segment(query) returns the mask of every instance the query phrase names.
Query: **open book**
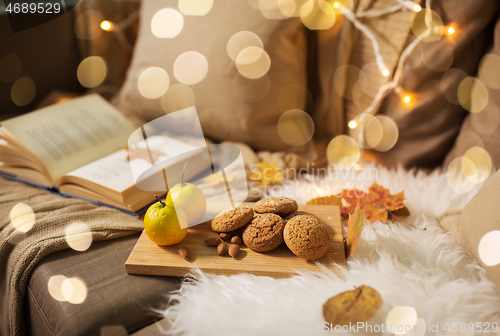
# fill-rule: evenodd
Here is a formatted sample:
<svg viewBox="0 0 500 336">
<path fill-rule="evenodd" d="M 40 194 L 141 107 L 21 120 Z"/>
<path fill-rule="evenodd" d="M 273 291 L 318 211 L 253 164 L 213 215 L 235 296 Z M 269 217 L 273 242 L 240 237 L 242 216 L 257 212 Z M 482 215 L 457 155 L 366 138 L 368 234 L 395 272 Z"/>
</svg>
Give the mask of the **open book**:
<svg viewBox="0 0 500 336">
<path fill-rule="evenodd" d="M 0 129 L 0 174 L 52 190 L 62 194 L 86 199 L 96 203 L 111 206 L 132 213 L 138 213 L 155 200 L 153 191 L 142 190 L 138 188 L 132 172 L 130 160 L 145 160 L 149 164 L 148 151 L 154 151 L 155 155 L 154 161 L 169 162 L 170 168 L 181 169 L 187 156 L 169 157 L 169 148 L 175 148 L 175 152 L 193 153 L 189 159 L 191 168 L 186 179 L 191 178 L 205 169 L 203 164 L 196 164 L 198 147 L 166 136 L 158 135 L 147 138 L 147 149 L 144 140 L 136 143 L 132 152 L 128 150 L 130 135 L 138 128 L 134 124 L 100 96 L 95 94 L 51 106 L 1 122 Z M 158 189 L 165 193 L 165 187 Z M 128 156 L 133 152 L 137 154 Z"/>
</svg>

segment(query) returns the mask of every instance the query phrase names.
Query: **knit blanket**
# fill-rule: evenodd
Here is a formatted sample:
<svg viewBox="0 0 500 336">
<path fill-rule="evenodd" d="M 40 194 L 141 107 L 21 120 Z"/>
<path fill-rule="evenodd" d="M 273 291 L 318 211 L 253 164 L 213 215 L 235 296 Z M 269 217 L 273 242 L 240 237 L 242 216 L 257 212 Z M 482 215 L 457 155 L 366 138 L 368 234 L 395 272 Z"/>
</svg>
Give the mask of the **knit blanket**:
<svg viewBox="0 0 500 336">
<path fill-rule="evenodd" d="M 63 197 L 49 193 L 42 189 L 32 187 L 21 183 L 0 178 L 0 320 L 1 334 L 15 336 L 24 335 L 23 299 L 31 270 L 45 255 L 72 247 L 78 250 L 84 249 L 87 242 L 114 239 L 135 233 L 143 229 L 142 221 L 115 210 L 98 206 L 86 201 Z"/>
</svg>

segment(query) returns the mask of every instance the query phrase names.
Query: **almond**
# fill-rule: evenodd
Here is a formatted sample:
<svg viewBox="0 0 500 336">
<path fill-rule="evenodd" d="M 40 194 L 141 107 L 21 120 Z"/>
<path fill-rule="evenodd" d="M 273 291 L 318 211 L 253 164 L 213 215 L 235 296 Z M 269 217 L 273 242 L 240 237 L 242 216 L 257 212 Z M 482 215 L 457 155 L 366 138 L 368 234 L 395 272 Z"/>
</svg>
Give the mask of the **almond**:
<svg viewBox="0 0 500 336">
<path fill-rule="evenodd" d="M 231 239 L 231 243 L 239 245 L 243 244 L 242 243 L 242 239 L 241 237 L 236 235 L 235 237 L 234 235 Z"/>
<path fill-rule="evenodd" d="M 227 247 L 225 243 L 221 242 L 217 247 L 217 254 L 220 256 L 225 255 L 227 251 Z"/>
<path fill-rule="evenodd" d="M 184 259 L 187 260 L 189 260 L 190 254 L 190 249 L 185 246 L 181 246 L 178 251 L 179 255 Z"/>
<path fill-rule="evenodd" d="M 220 238 L 209 238 L 205 240 L 205 243 L 210 246 L 214 247 L 219 245 L 222 242 Z"/>
<path fill-rule="evenodd" d="M 240 251 L 240 246 L 236 244 L 232 244 L 229 246 L 228 253 L 229 255 L 234 258 Z"/>
<path fill-rule="evenodd" d="M 231 238 L 232 236 L 232 234 L 230 233 L 220 233 L 220 239 L 222 240 L 226 240 Z"/>
</svg>

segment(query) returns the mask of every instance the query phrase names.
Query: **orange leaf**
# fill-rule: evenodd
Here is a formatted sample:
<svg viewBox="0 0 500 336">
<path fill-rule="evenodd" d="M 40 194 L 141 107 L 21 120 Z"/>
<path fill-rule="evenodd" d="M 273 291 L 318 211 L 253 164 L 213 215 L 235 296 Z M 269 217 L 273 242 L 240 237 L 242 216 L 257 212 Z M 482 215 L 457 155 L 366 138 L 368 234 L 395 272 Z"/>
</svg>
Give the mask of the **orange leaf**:
<svg viewBox="0 0 500 336">
<path fill-rule="evenodd" d="M 364 209 L 366 217 L 367 220 L 371 223 L 372 223 L 377 220 L 378 220 L 384 223 L 388 217 L 388 213 L 386 209 L 384 208 L 378 208 L 372 205 L 368 204 L 369 205 L 366 205 Z"/>
<path fill-rule="evenodd" d="M 365 210 L 366 219 L 371 223 L 377 220 L 384 222 L 387 220 L 389 212 L 405 208 L 403 203 L 405 199 L 404 194 L 404 190 L 396 195 L 391 195 L 389 190 L 375 183 L 373 183 L 368 192 L 363 195 L 358 196 L 355 190 L 345 189 L 343 195 L 342 200 L 341 213 L 344 219 L 345 218 L 354 213 L 355 205 L 359 204 L 360 208 Z"/>
<path fill-rule="evenodd" d="M 383 204 L 385 208 L 389 211 L 394 211 L 400 209 L 404 207 L 403 201 L 405 200 L 404 191 L 403 189 L 403 191 L 395 195 L 391 195 L 383 200 Z"/>
<path fill-rule="evenodd" d="M 347 226 L 347 231 L 345 239 L 345 252 L 347 258 L 353 255 L 355 251 L 360 238 L 361 233 L 363 228 L 365 218 L 365 214 L 364 210 L 360 210 L 359 203 L 355 209 L 354 214 L 349 216 L 349 220 Z"/>
</svg>

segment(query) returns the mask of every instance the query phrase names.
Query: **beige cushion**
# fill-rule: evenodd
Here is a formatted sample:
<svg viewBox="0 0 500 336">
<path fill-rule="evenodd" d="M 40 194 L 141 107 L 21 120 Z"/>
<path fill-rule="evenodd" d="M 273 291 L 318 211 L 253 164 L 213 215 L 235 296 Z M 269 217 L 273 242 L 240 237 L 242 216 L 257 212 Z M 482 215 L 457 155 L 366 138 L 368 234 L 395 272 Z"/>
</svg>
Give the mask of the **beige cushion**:
<svg viewBox="0 0 500 336">
<path fill-rule="evenodd" d="M 393 166 L 400 164 L 410 167 L 415 165 L 427 167 L 432 167 L 441 164 L 450 149 L 466 115 L 466 111 L 456 102 L 456 88 L 463 78 L 456 73 L 449 72 L 442 83 L 444 71 L 450 68 L 458 68 L 470 75 L 474 75 L 478 64 L 491 37 L 491 29 L 488 24 L 496 14 L 499 3 L 493 0 L 469 0 L 461 2 L 459 7 L 452 1 L 434 1 L 433 8 L 443 19 L 445 25 L 452 24 L 456 26 L 457 33 L 451 37 L 446 35 L 439 41 L 422 43 L 409 58 L 408 67 L 404 70 L 401 82 L 401 87 L 413 96 L 414 104 L 409 107 L 402 103 L 402 97 L 392 91 L 376 110 L 393 118 L 399 128 L 399 139 L 395 146 L 387 152 L 371 152 L 375 159 L 387 165 Z M 368 39 L 349 23 L 339 21 L 342 27 L 335 27 L 328 31 L 320 31 L 319 48 L 319 70 L 321 97 L 317 105 L 316 118 L 322 121 L 323 132 L 332 137 L 340 133 L 348 131 L 347 124 L 351 119 L 363 111 L 372 101 L 371 95 L 375 93 L 380 84 L 387 81 L 371 63 L 375 62 L 375 57 Z M 362 20 L 372 31 L 381 45 L 382 54 L 389 69 L 394 72 L 400 53 L 414 38 L 411 28 L 412 12 L 408 11 L 388 15 L 380 18 Z M 350 73 L 345 80 L 335 80 L 337 69 L 343 65 L 350 65 L 360 68 L 369 63 L 366 74 L 370 74 L 369 81 L 362 81 L 355 71 Z M 388 0 L 354 0 L 354 11 L 358 12 L 367 9 L 378 9 L 392 5 L 395 2 Z M 454 103 L 450 103 L 442 93 L 441 84 L 451 96 L 455 95 Z"/>
<path fill-rule="evenodd" d="M 498 201 L 500 197 L 500 172 L 498 172 L 488 179 L 480 190 L 472 200 L 460 211 L 453 211 L 442 214 L 438 219 L 440 225 L 454 237 L 457 239 L 458 243 L 466 249 L 471 255 L 475 257 L 486 270 L 494 282 L 500 287 L 500 264 L 493 266 L 486 266 L 479 254 L 478 249 L 481 239 L 488 233 L 495 230 L 500 230 L 500 216 L 498 210 Z"/>
<path fill-rule="evenodd" d="M 481 146 L 489 153 L 495 166 L 500 168 L 500 132 L 497 130 L 500 125 L 500 83 L 498 73 L 500 65 L 500 20 L 497 21 L 494 32 L 494 43 L 480 63 L 478 79 L 483 79 L 487 89 L 489 102 L 484 109 L 477 113 L 472 113 L 468 115 L 463 124 L 458 137 L 451 152 L 447 155 L 444 166 L 448 166 L 452 160 L 465 154 L 468 149 L 475 146 Z"/>
<path fill-rule="evenodd" d="M 151 120 L 173 111 L 193 105 L 189 90 L 194 94 L 194 100 L 205 135 L 215 141 L 227 140 L 243 142 L 258 150 L 266 149 L 276 151 L 291 147 L 282 141 L 277 131 L 277 123 L 282 113 L 291 108 L 304 109 L 306 94 L 303 89 L 299 94 L 287 94 L 283 90 L 293 85 L 306 88 L 306 64 L 307 48 L 303 25 L 298 18 L 279 20 L 270 20 L 264 17 L 258 9 L 253 9 L 246 0 L 214 1 L 211 10 L 204 16 L 183 16 L 184 24 L 181 32 L 173 38 L 159 38 L 153 35 L 151 25 L 153 16 L 160 10 L 167 7 L 177 10 L 177 2 L 167 2 L 159 0 L 147 0 L 142 3 L 140 17 L 141 23 L 139 37 L 135 47 L 132 63 L 124 85 L 115 102 L 121 110 L 138 115 L 147 120 Z M 235 63 L 228 55 L 226 48 L 229 39 L 238 31 L 251 31 L 259 36 L 271 61 L 270 69 L 266 75 L 259 79 L 248 79 L 238 74 Z M 175 94 L 174 85 L 179 83 L 174 74 L 174 63 L 181 54 L 189 51 L 194 51 L 202 54 L 208 62 L 208 72 L 201 82 L 180 88 L 186 94 Z M 151 67 L 159 67 L 165 70 L 169 76 L 171 95 L 167 90 L 166 97 L 154 99 L 147 99 L 142 96 L 138 88 L 138 83 L 141 72 Z M 285 95 L 280 104 L 279 98 L 282 91 Z"/>
</svg>

